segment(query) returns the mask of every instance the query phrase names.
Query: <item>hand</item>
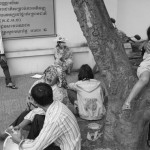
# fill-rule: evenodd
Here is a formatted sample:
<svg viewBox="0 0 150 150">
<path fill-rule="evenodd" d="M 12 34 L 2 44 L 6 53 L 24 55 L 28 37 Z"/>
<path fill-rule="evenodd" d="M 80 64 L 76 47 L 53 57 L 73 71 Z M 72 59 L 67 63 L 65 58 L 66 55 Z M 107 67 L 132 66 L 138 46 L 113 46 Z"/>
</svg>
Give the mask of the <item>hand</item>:
<svg viewBox="0 0 150 150">
<path fill-rule="evenodd" d="M 18 126 L 16 126 L 15 125 L 14 130 L 21 130 L 21 128 L 18 124 Z"/>
<path fill-rule="evenodd" d="M 13 134 L 15 133 L 11 134 L 13 142 L 17 144 L 19 144 L 21 141 L 21 132 L 19 131 L 18 130 L 17 134 Z"/>
<path fill-rule="evenodd" d="M 6 62 L 7 62 L 7 61 L 5 56 L 1 56 L 1 59 Z"/>
<path fill-rule="evenodd" d="M 51 86 L 55 85 L 58 81 L 58 77 L 55 77 L 51 82 L 50 84 Z"/>
<path fill-rule="evenodd" d="M 62 66 L 63 64 L 63 62 L 59 59 L 58 61 L 58 58 L 55 62 L 55 64 Z"/>
<path fill-rule="evenodd" d="M 9 135 L 10 135 L 14 132 L 13 127 L 14 126 L 11 126 L 9 127 L 4 131 Z"/>
</svg>

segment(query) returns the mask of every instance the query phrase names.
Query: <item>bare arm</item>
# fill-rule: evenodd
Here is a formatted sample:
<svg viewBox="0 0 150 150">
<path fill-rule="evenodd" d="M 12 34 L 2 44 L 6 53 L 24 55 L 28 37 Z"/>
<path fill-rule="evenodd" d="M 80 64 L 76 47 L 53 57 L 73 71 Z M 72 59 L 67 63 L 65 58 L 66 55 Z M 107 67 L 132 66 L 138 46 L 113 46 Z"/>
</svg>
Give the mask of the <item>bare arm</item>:
<svg viewBox="0 0 150 150">
<path fill-rule="evenodd" d="M 31 123 L 31 121 L 26 119 L 24 119 L 19 125 L 14 127 L 14 130 L 18 130 L 22 129 L 30 123 Z"/>
</svg>

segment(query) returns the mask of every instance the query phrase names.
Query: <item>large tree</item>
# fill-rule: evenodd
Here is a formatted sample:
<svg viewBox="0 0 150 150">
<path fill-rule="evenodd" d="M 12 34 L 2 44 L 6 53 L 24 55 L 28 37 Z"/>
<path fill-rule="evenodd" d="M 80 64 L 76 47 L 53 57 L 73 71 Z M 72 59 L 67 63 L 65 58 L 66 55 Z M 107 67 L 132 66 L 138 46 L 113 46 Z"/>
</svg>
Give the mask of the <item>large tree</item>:
<svg viewBox="0 0 150 150">
<path fill-rule="evenodd" d="M 122 106 L 130 91 L 133 86 L 137 80 L 137 78 L 132 68 L 128 58 L 123 47 L 123 45 L 117 34 L 115 29 L 111 22 L 106 8 L 103 0 L 71 0 L 78 21 L 85 37 L 87 41 L 88 45 L 94 56 L 94 58 L 99 68 L 99 78 L 104 81 L 108 89 L 109 97 L 107 113 L 104 131 L 104 136 L 103 143 L 94 148 L 109 147 L 116 150 L 145 150 L 149 148 L 146 145 L 146 133 L 148 129 L 148 122 L 141 127 L 140 124 L 144 114 L 147 109 L 149 105 L 149 101 L 150 97 L 148 94 L 148 88 L 139 95 L 137 99 L 132 102 L 132 109 L 127 111 L 122 111 Z M 92 150 L 90 146 L 85 148 L 83 145 L 83 149 Z"/>
</svg>

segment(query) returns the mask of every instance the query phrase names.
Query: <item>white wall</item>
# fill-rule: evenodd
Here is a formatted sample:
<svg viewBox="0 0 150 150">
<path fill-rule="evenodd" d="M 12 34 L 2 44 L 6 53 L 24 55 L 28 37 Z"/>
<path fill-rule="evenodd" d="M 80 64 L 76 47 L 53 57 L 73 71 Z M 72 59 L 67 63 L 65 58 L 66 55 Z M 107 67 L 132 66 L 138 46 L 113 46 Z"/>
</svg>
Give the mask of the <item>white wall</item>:
<svg viewBox="0 0 150 150">
<path fill-rule="evenodd" d="M 146 38 L 146 31 L 148 27 L 150 24 L 150 16 L 149 18 L 150 10 L 150 0 L 119 0 L 118 3 L 117 23 L 118 28 L 125 32 L 127 35 L 132 36 L 136 34 L 139 34 L 143 40 L 144 39 Z"/>
<path fill-rule="evenodd" d="M 71 5 L 71 0 L 66 0 L 64 1 L 60 0 L 56 0 L 55 5 L 56 3 L 56 31 L 58 35 L 61 35 L 67 38 L 68 40 L 68 45 L 72 47 L 74 47 L 80 45 L 80 43 L 82 43 L 86 42 L 86 39 L 84 37 L 78 22 L 77 21 L 76 15 L 75 15 L 72 4 Z"/>
<path fill-rule="evenodd" d="M 104 2 L 106 6 L 106 8 L 109 14 L 110 18 L 118 19 L 117 18 L 117 14 L 118 4 L 118 0 L 104 0 Z"/>
<path fill-rule="evenodd" d="M 43 72 L 45 68 L 49 66 L 51 64 L 53 64 L 53 51 L 56 44 L 55 37 L 47 37 L 42 38 L 21 39 L 13 40 L 5 40 L 4 42 L 4 46 L 11 75 L 17 75 L 26 74 L 30 73 Z M 78 23 L 74 12 L 70 0 L 65 0 L 65 1 L 55 0 L 55 11 L 56 29 L 56 33 L 63 36 L 67 38 L 68 40 L 67 42 L 68 46 L 75 47 L 86 41 L 82 33 Z M 73 52 L 78 53 L 74 56 L 80 55 L 79 54 L 81 50 L 75 49 L 73 47 Z M 74 69 L 78 68 L 80 63 L 74 64 Z M 1 68 L 0 71 L 0 76 L 4 76 Z M 82 50 L 86 53 L 88 53 L 89 49 L 85 50 L 86 49 Z M 81 59 L 79 62 L 84 63 L 84 59 Z"/>
<path fill-rule="evenodd" d="M 55 37 L 47 37 L 42 38 L 21 39 L 13 40 L 5 40 L 4 42 L 4 46 L 7 58 L 10 71 L 11 75 L 17 75 L 33 73 L 38 73 L 43 72 L 45 68 L 49 66 L 51 63 L 52 65 L 54 60 L 53 57 L 53 51 L 56 44 L 56 41 L 54 41 Z M 72 6 L 71 1 L 72 0 L 55 0 L 55 13 L 56 29 L 56 33 L 65 37 L 68 39 L 67 44 L 70 48 L 71 46 L 74 53 L 74 69 L 78 69 L 82 64 L 87 63 L 92 67 L 94 66 L 95 62 L 93 56 L 89 50 L 88 48 L 80 47 L 79 47 L 81 44 L 86 42 L 86 40 L 81 30 Z M 116 18 L 117 12 L 117 0 L 105 0 L 106 6 L 111 17 L 112 17 Z M 0 76 L 4 76 L 1 68 L 0 71 Z"/>
</svg>

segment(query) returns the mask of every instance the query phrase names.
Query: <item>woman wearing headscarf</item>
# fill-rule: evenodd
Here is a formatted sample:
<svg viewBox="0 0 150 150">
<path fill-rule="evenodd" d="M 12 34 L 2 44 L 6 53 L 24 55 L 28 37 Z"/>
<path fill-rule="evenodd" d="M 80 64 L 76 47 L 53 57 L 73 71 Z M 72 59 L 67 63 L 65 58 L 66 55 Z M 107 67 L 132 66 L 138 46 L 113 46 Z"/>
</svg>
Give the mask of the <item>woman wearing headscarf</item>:
<svg viewBox="0 0 150 150">
<path fill-rule="evenodd" d="M 57 42 L 56 49 L 55 47 L 54 57 L 55 61 L 54 64 L 56 65 L 60 65 L 67 74 L 70 74 L 71 72 L 71 70 L 73 66 L 73 56 L 72 52 L 66 44 L 66 39 L 62 37 L 58 37 Z"/>
</svg>

